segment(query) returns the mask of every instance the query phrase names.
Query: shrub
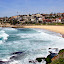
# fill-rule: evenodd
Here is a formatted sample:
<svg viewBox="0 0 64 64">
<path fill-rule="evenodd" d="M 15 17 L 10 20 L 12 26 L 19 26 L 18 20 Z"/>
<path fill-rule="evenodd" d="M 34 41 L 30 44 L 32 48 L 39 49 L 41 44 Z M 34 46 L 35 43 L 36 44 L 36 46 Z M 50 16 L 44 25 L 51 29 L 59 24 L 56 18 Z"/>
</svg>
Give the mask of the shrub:
<svg viewBox="0 0 64 64">
<path fill-rule="evenodd" d="M 64 49 L 63 49 L 61 50 L 60 50 L 58 54 L 62 53 L 63 51 L 64 53 Z"/>
<path fill-rule="evenodd" d="M 49 64 L 64 64 L 64 58 L 59 58 L 59 59 L 53 61 Z"/>
</svg>

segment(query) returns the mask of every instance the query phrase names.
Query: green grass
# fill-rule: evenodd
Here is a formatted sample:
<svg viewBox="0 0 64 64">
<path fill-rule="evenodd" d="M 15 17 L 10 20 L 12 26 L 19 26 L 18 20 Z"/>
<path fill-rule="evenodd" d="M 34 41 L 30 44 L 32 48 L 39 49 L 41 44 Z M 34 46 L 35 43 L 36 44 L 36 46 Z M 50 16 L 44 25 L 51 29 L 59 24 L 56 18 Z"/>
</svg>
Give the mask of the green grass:
<svg viewBox="0 0 64 64">
<path fill-rule="evenodd" d="M 56 60 L 55 60 L 49 64 L 64 64 L 64 58 L 60 58 Z"/>
<path fill-rule="evenodd" d="M 37 23 L 33 25 L 59 25 L 63 26 L 64 24 L 62 23 L 47 23 L 45 24 L 41 23 Z"/>
<path fill-rule="evenodd" d="M 60 50 L 58 54 L 62 54 L 60 53 L 64 52 L 64 49 L 63 49 L 61 50 Z"/>
</svg>

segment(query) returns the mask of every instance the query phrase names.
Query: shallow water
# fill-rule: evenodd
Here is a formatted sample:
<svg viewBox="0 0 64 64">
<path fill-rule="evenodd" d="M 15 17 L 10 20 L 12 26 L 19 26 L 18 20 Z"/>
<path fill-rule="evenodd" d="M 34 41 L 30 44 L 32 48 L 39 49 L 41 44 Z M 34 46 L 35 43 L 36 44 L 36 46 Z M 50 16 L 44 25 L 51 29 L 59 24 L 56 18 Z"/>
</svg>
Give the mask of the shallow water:
<svg viewBox="0 0 64 64">
<path fill-rule="evenodd" d="M 61 49 L 64 48 L 64 38 L 60 37 L 61 35 L 58 33 L 51 32 L 46 30 L 40 29 L 34 29 L 30 28 L 32 29 L 28 28 L 15 28 L 17 29 L 13 28 L 0 28 L 0 59 L 5 60 L 10 60 L 8 59 L 12 56 L 11 53 L 18 52 L 24 52 L 16 57 L 18 58 L 13 60 L 15 61 L 8 63 L 11 64 L 29 64 L 29 60 L 34 60 L 38 57 L 45 57 L 49 54 L 48 50 L 49 52 L 48 48 L 57 48 Z M 35 62 L 38 64 L 40 63 Z M 53 52 L 55 52 L 54 50 Z M 32 64 L 34 64 L 33 62 Z"/>
</svg>

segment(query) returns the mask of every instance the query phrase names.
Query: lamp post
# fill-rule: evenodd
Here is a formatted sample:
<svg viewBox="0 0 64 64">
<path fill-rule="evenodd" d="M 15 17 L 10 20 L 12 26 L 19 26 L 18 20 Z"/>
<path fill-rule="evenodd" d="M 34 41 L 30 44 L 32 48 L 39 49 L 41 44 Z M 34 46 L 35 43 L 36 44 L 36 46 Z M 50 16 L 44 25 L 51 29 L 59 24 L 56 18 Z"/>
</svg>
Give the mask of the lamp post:
<svg viewBox="0 0 64 64">
<path fill-rule="evenodd" d="M 17 21 L 18 19 L 18 11 L 17 13 Z"/>
</svg>

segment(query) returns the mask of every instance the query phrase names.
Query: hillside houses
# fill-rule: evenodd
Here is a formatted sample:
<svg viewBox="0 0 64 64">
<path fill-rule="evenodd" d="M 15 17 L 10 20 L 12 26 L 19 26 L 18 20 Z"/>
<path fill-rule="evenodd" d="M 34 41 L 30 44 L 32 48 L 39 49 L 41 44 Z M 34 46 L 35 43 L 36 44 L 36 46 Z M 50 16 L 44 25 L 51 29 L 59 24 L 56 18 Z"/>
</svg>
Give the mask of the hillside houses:
<svg viewBox="0 0 64 64">
<path fill-rule="evenodd" d="M 64 16 L 61 20 L 62 23 L 64 23 Z"/>
<path fill-rule="evenodd" d="M 9 17 L 10 18 L 6 17 L 0 18 L 1 23 L 2 22 L 7 21 L 5 22 L 10 22 L 10 21 L 14 22 L 14 20 L 19 22 L 20 23 L 25 24 L 23 23 L 27 24 L 26 23 L 32 24 L 30 23 L 64 23 L 64 13 L 60 13 L 54 14 L 50 13 L 52 14 L 35 14 L 29 15 L 31 14 L 27 15 L 20 15 Z"/>
</svg>

